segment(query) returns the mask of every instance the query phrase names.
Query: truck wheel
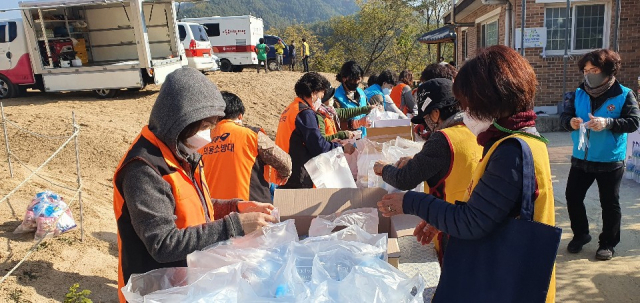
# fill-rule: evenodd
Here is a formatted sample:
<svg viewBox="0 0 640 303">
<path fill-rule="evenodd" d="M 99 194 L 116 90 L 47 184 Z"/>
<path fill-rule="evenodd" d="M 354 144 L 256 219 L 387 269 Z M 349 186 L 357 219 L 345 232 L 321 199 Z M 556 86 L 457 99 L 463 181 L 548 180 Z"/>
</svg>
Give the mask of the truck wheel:
<svg viewBox="0 0 640 303">
<path fill-rule="evenodd" d="M 270 71 L 276 71 L 278 69 L 277 64 L 278 63 L 274 60 L 269 60 L 268 63 L 268 67 Z"/>
<path fill-rule="evenodd" d="M 232 71 L 235 72 L 242 72 L 244 68 L 243 66 L 233 66 Z"/>
<path fill-rule="evenodd" d="M 118 89 L 100 89 L 98 90 L 94 90 L 94 92 L 100 100 L 101 99 L 112 98 L 116 96 L 119 91 Z"/>
<path fill-rule="evenodd" d="M 17 88 L 9 79 L 2 75 L 0 75 L 0 99 L 6 99 L 14 97 L 16 93 Z"/>
<path fill-rule="evenodd" d="M 234 66 L 232 65 L 230 61 L 226 59 L 222 59 L 220 62 L 220 70 L 224 72 L 230 72 L 232 71 Z"/>
</svg>

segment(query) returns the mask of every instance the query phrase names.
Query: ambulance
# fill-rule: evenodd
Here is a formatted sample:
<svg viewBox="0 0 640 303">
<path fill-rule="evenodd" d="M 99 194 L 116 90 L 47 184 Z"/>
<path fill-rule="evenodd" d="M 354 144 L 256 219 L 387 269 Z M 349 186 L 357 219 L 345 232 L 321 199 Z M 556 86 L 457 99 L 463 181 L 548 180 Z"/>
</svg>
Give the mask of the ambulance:
<svg viewBox="0 0 640 303">
<path fill-rule="evenodd" d="M 181 21 L 198 23 L 204 26 L 212 46 L 214 53 L 220 58 L 220 70 L 227 72 L 233 71 L 236 72 L 242 71 L 244 67 L 254 66 L 258 64 L 257 55 L 255 52 L 255 46 L 259 43 L 259 39 L 264 37 L 264 24 L 262 19 L 249 15 L 237 16 L 191 18 L 180 19 Z"/>
<path fill-rule="evenodd" d="M 19 3 L 22 19 L 0 21 L 0 99 L 19 96 L 29 88 L 39 89 L 44 92 L 76 91 L 91 90 L 100 98 L 114 97 L 121 89 L 139 90 L 150 84 L 162 84 L 168 74 L 182 67 L 183 63 L 178 33 L 173 0 L 63 0 L 25 1 Z"/>
</svg>

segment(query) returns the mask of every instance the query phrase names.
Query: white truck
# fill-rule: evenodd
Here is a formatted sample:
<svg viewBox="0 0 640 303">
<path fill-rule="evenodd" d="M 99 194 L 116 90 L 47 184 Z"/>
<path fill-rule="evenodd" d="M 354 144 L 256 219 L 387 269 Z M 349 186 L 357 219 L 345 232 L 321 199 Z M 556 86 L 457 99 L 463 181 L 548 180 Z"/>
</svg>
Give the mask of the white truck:
<svg viewBox="0 0 640 303">
<path fill-rule="evenodd" d="M 218 16 L 198 18 L 189 18 L 181 19 L 181 21 L 198 23 L 204 26 L 212 46 L 214 52 L 220 59 L 220 70 L 225 72 L 234 71 L 242 71 L 243 67 L 252 66 L 258 64 L 257 56 L 255 52 L 255 46 L 259 43 L 259 39 L 264 37 L 264 24 L 262 19 L 249 15 L 241 16 L 228 16 L 222 17 Z"/>
<path fill-rule="evenodd" d="M 173 0 L 59 0 L 19 2 L 22 19 L 0 21 L 0 99 L 18 96 L 30 87 L 46 92 L 93 90 L 100 98 L 114 97 L 120 89 L 142 89 L 148 84 L 161 84 L 169 73 L 183 66 Z"/>
</svg>

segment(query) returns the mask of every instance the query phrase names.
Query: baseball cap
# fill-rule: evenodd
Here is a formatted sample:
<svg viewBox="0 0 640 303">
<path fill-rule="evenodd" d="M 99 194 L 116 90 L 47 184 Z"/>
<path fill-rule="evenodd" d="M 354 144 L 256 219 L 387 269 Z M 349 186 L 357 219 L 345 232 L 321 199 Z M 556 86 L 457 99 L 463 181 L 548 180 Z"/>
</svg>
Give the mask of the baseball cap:
<svg viewBox="0 0 640 303">
<path fill-rule="evenodd" d="M 321 101 L 323 103 L 324 103 L 332 98 L 335 94 L 335 89 L 333 87 L 329 87 L 325 92 L 324 96 Z"/>
<path fill-rule="evenodd" d="M 450 106 L 458 103 L 453 94 L 452 87 L 453 82 L 451 80 L 443 78 L 437 78 L 424 82 L 418 87 L 416 95 L 416 101 L 418 109 L 418 115 L 412 118 L 411 122 L 415 124 L 421 124 L 425 122 L 423 117 L 435 109 L 438 109 Z"/>
</svg>

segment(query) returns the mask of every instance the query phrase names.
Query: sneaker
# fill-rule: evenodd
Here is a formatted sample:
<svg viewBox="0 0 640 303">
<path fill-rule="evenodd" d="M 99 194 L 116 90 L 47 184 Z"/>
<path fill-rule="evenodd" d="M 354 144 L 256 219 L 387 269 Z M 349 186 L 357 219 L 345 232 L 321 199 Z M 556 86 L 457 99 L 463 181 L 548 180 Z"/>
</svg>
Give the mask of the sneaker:
<svg viewBox="0 0 640 303">
<path fill-rule="evenodd" d="M 571 253 L 579 253 L 582 249 L 583 246 L 588 243 L 592 240 L 592 238 L 588 233 L 587 235 L 579 236 L 574 235 L 573 239 L 570 241 L 567 247 L 567 251 Z"/>
<path fill-rule="evenodd" d="M 611 260 L 615 252 L 614 248 L 610 246 L 600 246 L 597 251 L 596 254 L 596 259 L 601 260 Z"/>
</svg>

